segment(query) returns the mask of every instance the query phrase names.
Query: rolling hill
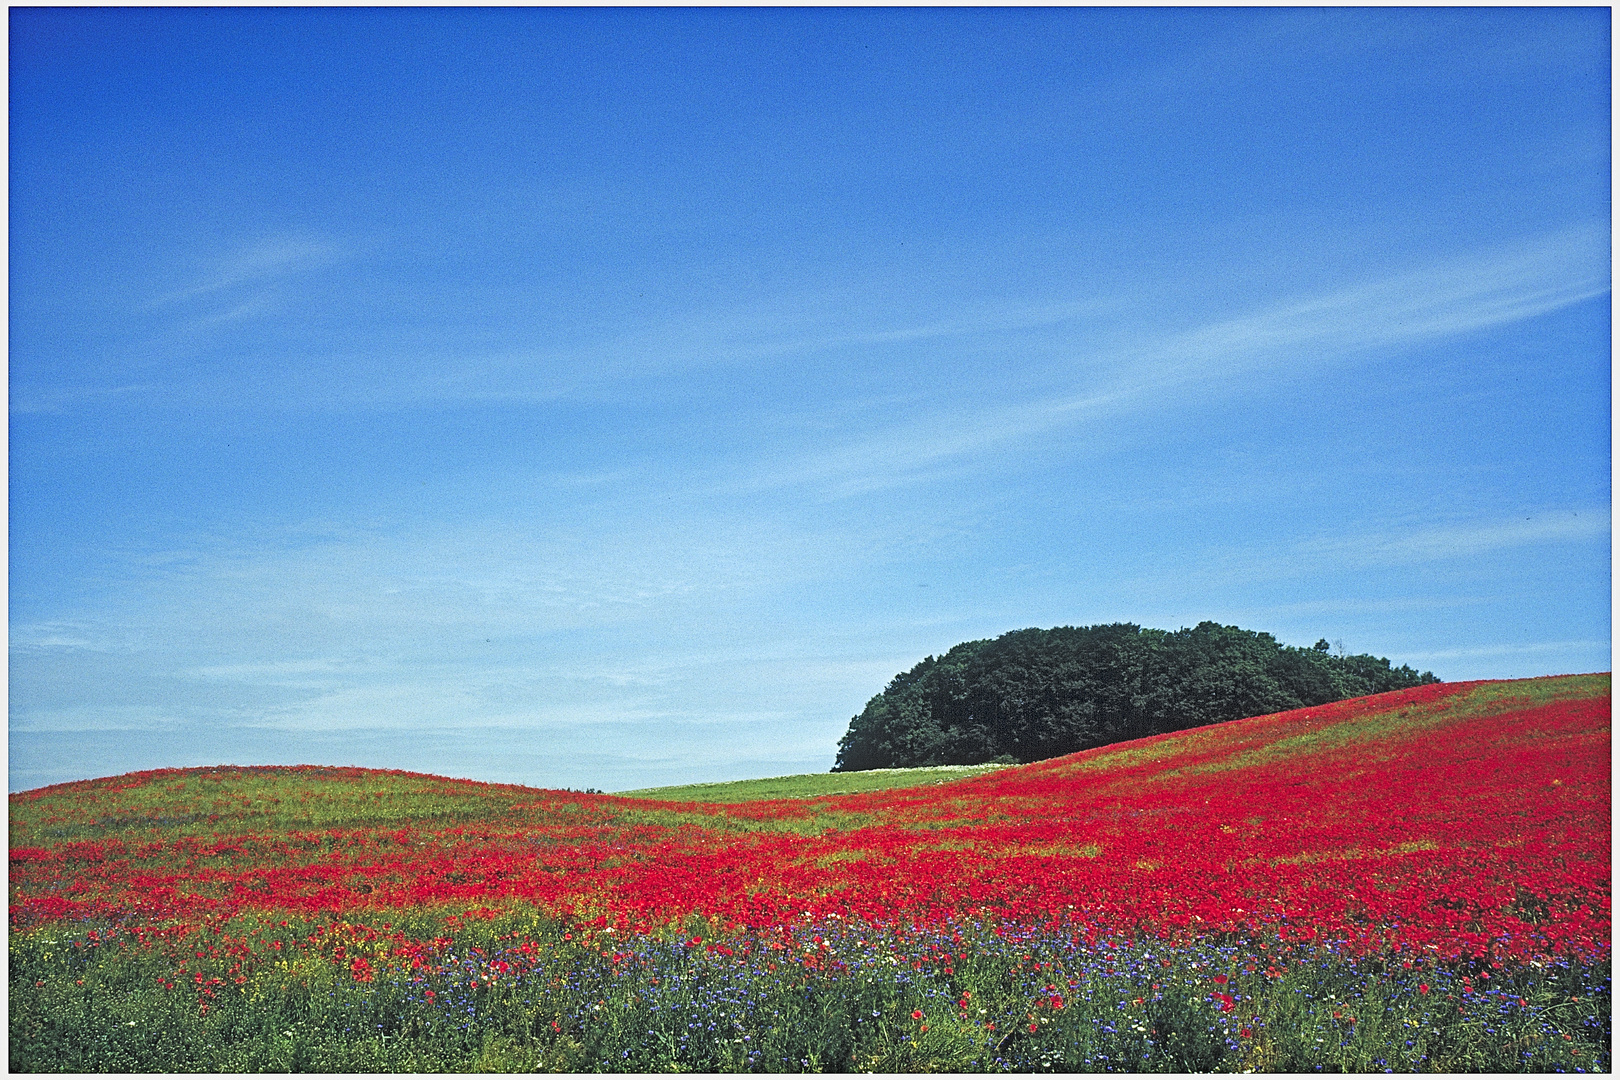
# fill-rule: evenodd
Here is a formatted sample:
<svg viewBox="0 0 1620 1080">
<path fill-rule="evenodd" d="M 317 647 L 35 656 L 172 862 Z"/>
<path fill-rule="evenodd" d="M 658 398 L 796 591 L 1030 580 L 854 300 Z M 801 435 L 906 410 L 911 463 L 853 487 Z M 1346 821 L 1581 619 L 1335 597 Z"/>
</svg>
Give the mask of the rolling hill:
<svg viewBox="0 0 1620 1080">
<path fill-rule="evenodd" d="M 165 770 L 55 786 L 10 796 L 12 1057 L 42 1068 L 468 1068 L 483 1051 L 437 1034 L 450 992 L 506 1049 L 480 1067 L 811 1068 L 807 1049 L 771 1051 L 665 1031 L 648 1004 L 684 985 L 681 1008 L 700 1009 L 683 972 L 699 960 L 759 999 L 737 1037 L 835 1048 L 843 1068 L 1087 1067 L 1149 1029 L 1115 1029 L 1107 1011 L 1157 1008 L 1162 1035 L 1129 1051 L 1138 1068 L 1290 1067 L 1524 1067 L 1524 1062 L 1606 1064 L 1610 893 L 1610 677 L 1594 676 L 1429 685 L 1132 741 L 949 782 L 850 793 L 728 802 L 583 794 L 358 769 L 283 767 Z M 1297 978 L 1382 1000 L 1389 1025 L 1425 1016 L 1435 1035 L 1400 1043 L 1396 1027 L 1346 1029 L 1330 1061 L 1296 1037 Z M 1578 1049 L 1482 1040 L 1474 1025 L 1486 1007 L 1580 1040 Z M 858 984 L 907 1014 L 864 1028 L 847 994 Z M 126 1047 L 149 1014 L 168 1017 L 161 1049 Z M 630 1027 L 599 1028 L 591 1012 L 612 998 Z M 1039 973 L 1045 963 L 1064 969 L 1072 1012 Z M 789 991 L 823 1011 L 783 1021 Z M 1573 1028 L 1533 1004 L 1560 993 Z M 1452 1014 L 1433 1013 L 1430 986 L 1450 988 Z M 309 1023 L 314 1056 L 283 1055 Z M 343 1018 L 375 1014 L 380 1043 Z M 1105 971 L 1136 990 L 1088 989 Z M 116 1054 L 89 1033 L 119 1031 Z M 968 996 L 998 1012 L 974 1019 Z"/>
</svg>

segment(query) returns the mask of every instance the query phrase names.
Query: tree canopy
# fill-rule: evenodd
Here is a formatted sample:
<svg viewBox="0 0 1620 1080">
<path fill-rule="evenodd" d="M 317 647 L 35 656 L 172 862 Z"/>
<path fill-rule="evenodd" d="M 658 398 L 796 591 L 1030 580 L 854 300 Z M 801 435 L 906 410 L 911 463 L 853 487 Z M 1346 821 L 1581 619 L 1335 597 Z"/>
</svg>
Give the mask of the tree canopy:
<svg viewBox="0 0 1620 1080">
<path fill-rule="evenodd" d="M 1433 675 L 1368 655 L 1337 655 L 1325 639 L 1308 649 L 1281 645 L 1272 635 L 1208 621 L 1170 633 L 1126 623 L 1013 631 L 999 637 L 963 643 L 900 674 L 855 717 L 840 743 L 835 772 L 880 768 L 982 763 L 998 759 L 1028 762 L 1126 740 L 1440 681 Z"/>
</svg>

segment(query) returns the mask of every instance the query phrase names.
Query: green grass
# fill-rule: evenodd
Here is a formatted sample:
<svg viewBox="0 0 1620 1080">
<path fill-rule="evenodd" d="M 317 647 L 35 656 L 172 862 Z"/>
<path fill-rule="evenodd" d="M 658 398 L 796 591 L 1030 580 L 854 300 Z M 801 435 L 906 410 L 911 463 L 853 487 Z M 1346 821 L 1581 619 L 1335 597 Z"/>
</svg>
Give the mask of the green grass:
<svg viewBox="0 0 1620 1080">
<path fill-rule="evenodd" d="M 217 767 L 205 769 L 174 770 L 74 782 L 12 795 L 8 803 L 11 845 L 115 838 L 136 842 L 223 831 L 311 831 L 397 827 L 441 828 L 486 820 L 534 803 L 541 793 L 533 789 L 421 775 L 326 767 Z"/>
<path fill-rule="evenodd" d="M 794 934 L 736 935 L 696 920 L 678 936 L 636 937 L 569 927 L 532 912 L 513 911 L 446 925 L 438 911 L 393 912 L 391 929 L 418 941 L 437 938 L 424 969 L 393 949 L 393 934 L 346 923 L 251 915 L 170 932 L 102 924 L 42 926 L 10 935 L 9 1064 L 17 1072 L 133 1072 L 829 1071 L 1494 1072 L 1610 1069 L 1609 963 L 1512 969 L 1357 961 L 1321 949 L 1273 944 L 1085 946 L 1067 935 L 979 928 L 894 934 L 853 925 L 804 924 Z M 368 957 L 375 980 L 355 982 L 351 964 Z M 1215 990 L 1232 995 L 1237 1007 L 1221 1012 Z"/>
<path fill-rule="evenodd" d="M 975 776 L 1008 766 L 986 765 L 869 770 L 857 772 L 809 774 L 740 781 L 692 784 L 618 792 L 620 796 L 675 802 L 731 803 L 785 799 L 801 799 L 939 784 Z"/>
</svg>

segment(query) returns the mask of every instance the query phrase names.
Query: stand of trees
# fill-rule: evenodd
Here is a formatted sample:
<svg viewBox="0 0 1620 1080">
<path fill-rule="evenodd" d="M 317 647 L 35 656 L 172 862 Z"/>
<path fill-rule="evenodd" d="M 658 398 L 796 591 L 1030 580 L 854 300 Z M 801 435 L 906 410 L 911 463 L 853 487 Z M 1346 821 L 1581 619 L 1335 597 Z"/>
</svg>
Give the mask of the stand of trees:
<svg viewBox="0 0 1620 1080">
<path fill-rule="evenodd" d="M 1193 628 L 1170 632 L 1125 623 L 1012 631 L 997 638 L 964 643 L 899 675 L 855 717 L 840 744 L 834 772 L 1006 760 L 1029 762 L 1130 739 L 1441 681 L 1433 675 L 1368 655 L 1335 655 L 1326 639 L 1307 649 L 1280 645 L 1272 635 L 1206 621 Z"/>
</svg>

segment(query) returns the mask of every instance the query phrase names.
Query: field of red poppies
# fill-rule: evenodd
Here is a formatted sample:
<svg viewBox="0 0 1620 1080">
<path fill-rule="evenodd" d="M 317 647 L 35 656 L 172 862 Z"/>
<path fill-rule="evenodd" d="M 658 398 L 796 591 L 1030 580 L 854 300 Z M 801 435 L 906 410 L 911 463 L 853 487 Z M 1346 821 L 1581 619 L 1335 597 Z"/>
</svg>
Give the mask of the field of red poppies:
<svg viewBox="0 0 1620 1080">
<path fill-rule="evenodd" d="M 813 799 L 711 805 L 544 791 L 419 775 L 318 767 L 169 770 L 68 784 L 10 796 L 11 1062 L 38 1069 L 503 1068 L 767 1069 L 1608 1068 L 1611 802 L 1608 675 L 1434 685 L 1127 743 L 950 783 Z"/>
</svg>

